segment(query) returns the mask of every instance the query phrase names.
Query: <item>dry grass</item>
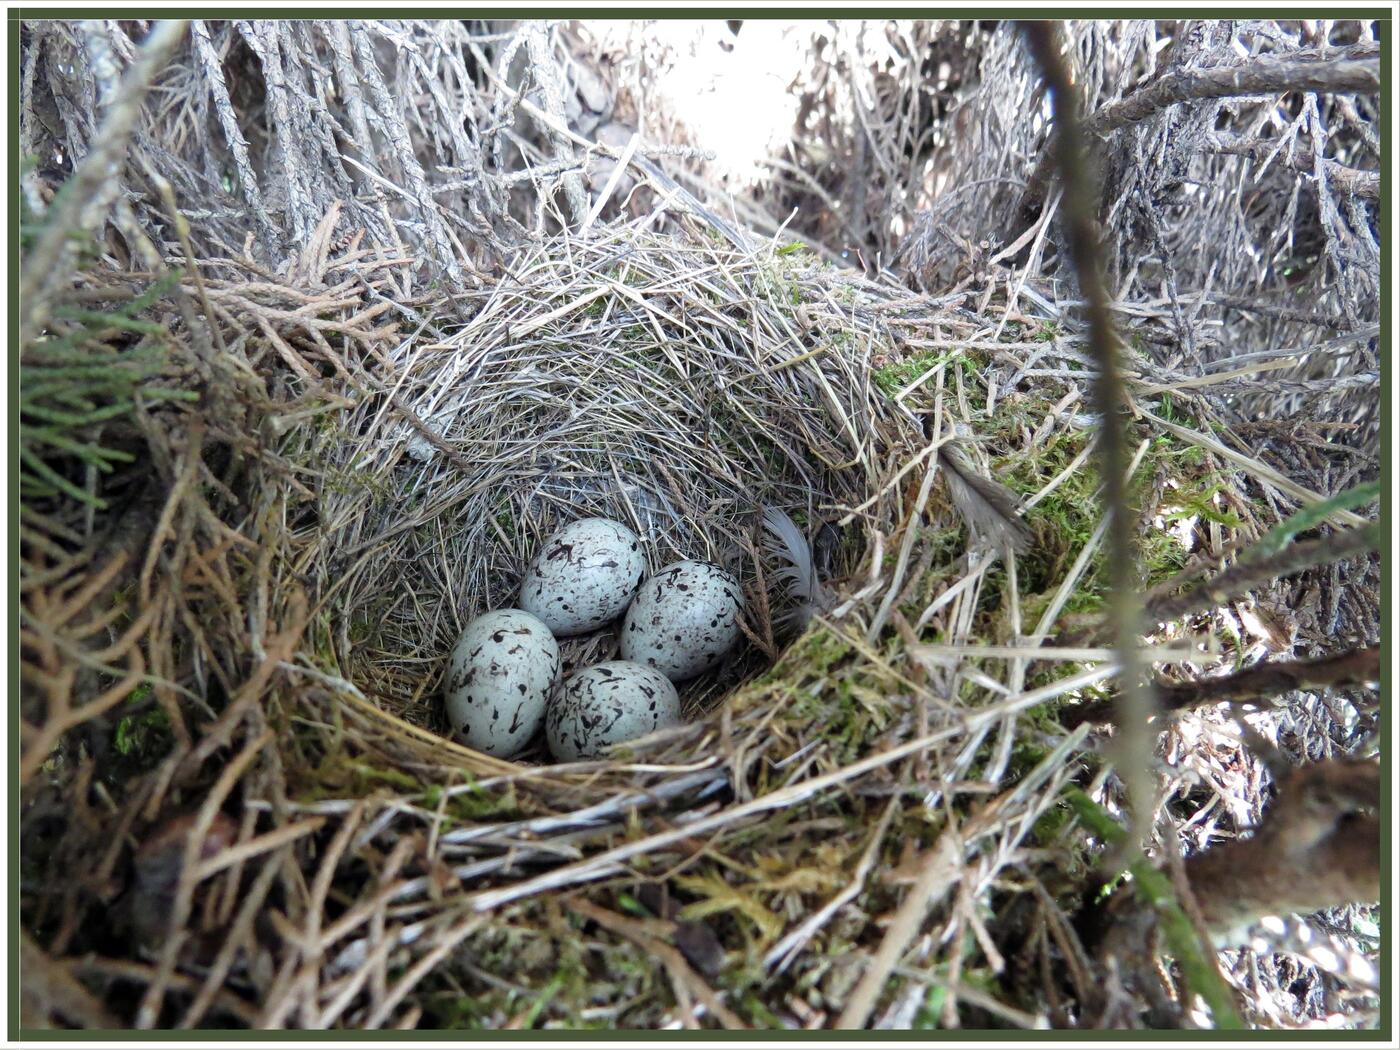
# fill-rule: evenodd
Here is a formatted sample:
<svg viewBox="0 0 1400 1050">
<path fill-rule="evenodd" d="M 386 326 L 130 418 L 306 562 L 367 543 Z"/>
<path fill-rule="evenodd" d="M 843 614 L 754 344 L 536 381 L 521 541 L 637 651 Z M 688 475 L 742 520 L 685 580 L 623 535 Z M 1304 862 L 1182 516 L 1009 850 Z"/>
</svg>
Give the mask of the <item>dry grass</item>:
<svg viewBox="0 0 1400 1050">
<path fill-rule="evenodd" d="M 164 381 L 202 399 L 142 407 L 130 429 L 100 433 L 146 451 L 152 465 L 102 482 L 113 513 L 54 498 L 24 507 L 23 923 L 32 936 L 30 1023 L 343 1027 L 1042 1027 L 1192 1019 L 1173 984 L 1146 988 L 1084 953 L 1080 929 L 1102 851 L 1063 799 L 1076 784 L 1120 816 L 1125 795 L 1099 734 L 1058 714 L 1112 696 L 1113 660 L 1098 634 L 1108 579 L 1086 401 L 1093 374 L 1073 300 L 1051 265 L 1053 207 L 992 252 L 964 236 L 936 297 L 833 267 L 734 229 L 639 155 L 630 172 L 645 213 L 557 235 L 548 229 L 576 204 L 563 180 L 595 149 L 509 85 L 548 43 L 490 29 L 371 23 L 351 32 L 351 65 L 373 103 L 374 41 L 415 40 L 388 67 L 411 94 L 461 58 L 484 131 L 472 150 L 434 138 L 441 114 L 410 132 L 448 152 L 431 182 L 469 153 L 518 150 L 533 166 L 507 185 L 521 223 L 504 219 L 497 185 L 471 190 L 472 218 L 419 222 L 380 201 L 333 206 L 333 166 L 278 214 L 300 231 L 284 258 L 237 250 L 232 204 L 134 264 L 106 230 L 99 258 L 57 291 L 55 307 L 128 302 L 162 274 L 174 284 L 145 314 L 173 348 Z M 687 724 L 598 762 L 550 766 L 538 749 L 506 763 L 446 739 L 435 698 L 446 651 L 467 618 L 509 602 L 538 539 L 565 520 L 598 512 L 634 525 L 654 566 L 679 555 L 712 558 L 738 571 L 749 595 L 747 639 L 733 665 L 686 688 Z M 1207 293 L 1147 284 L 1122 282 L 1115 319 L 1131 344 L 1128 490 L 1140 512 L 1143 585 L 1170 594 L 1219 569 L 1294 511 L 1375 471 L 1370 396 L 1287 387 L 1317 420 L 1242 422 L 1240 406 L 1267 403 L 1282 350 L 1166 355 Z M 1373 748 L 1375 697 L 1358 690 L 1292 693 L 1243 718 L 1217 707 L 1163 718 L 1147 768 L 1157 795 L 1150 855 L 1165 862 L 1257 824 L 1270 775 L 1247 724 L 1291 761 Z M 1378 565 L 1367 558 L 1310 571 L 1152 631 L 1140 655 L 1166 681 L 1222 675 L 1265 658 L 1376 639 Z M 1221 957 L 1253 1023 L 1284 1027 L 1339 1014 L 1366 1023 L 1371 919 L 1360 910 L 1333 915 L 1332 961 L 1271 955 L 1269 943 Z M 764 507 L 784 508 L 814 537 L 823 522 L 841 526 L 828 582 L 836 600 L 795 639 L 778 627 L 790 600 L 757 525 Z M 1017 495 L 1035 542 L 1014 559 L 969 537 L 940 476 L 938 445 L 950 437 Z M 168 108 L 135 135 L 186 195 L 202 184 L 172 142 Z M 438 243 L 490 218 L 503 233 L 441 284 Z M 1094 30 L 1078 40 L 1106 83 L 1147 38 Z M 253 65 L 266 29 L 220 26 L 208 35 L 227 61 Z M 1026 140 L 1007 110 L 980 156 L 1002 163 Z M 334 26 L 298 28 L 292 67 L 333 38 Z M 1365 373 L 1362 323 L 1328 368 Z M 67 54 L 79 36 L 48 28 L 29 55 Z M 608 657 L 607 633 L 568 646 L 578 664 Z M 399 152 L 388 188 L 402 196 L 414 173 Z M 1003 194 L 968 207 L 969 222 L 1010 206 Z M 179 77 L 211 66 L 199 38 Z M 1323 530 L 1361 521 L 1358 509 L 1336 511 Z M 1311 329 L 1241 326 L 1241 338 Z M 501 131 L 522 113 L 540 136 Z M 205 831 L 227 848 L 202 855 Z"/>
</svg>

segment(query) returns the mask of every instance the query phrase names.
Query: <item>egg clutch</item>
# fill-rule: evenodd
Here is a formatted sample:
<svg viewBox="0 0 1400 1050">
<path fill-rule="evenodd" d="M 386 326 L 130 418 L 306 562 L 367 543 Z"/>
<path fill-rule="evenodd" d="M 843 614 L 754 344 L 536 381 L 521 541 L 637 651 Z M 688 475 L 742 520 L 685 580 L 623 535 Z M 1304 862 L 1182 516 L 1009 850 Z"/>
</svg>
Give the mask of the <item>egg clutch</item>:
<svg viewBox="0 0 1400 1050">
<path fill-rule="evenodd" d="M 450 726 L 474 749 L 505 758 L 524 748 L 543 724 L 550 753 L 561 762 L 598 758 L 612 745 L 681 723 L 680 700 L 674 684 L 713 669 L 738 640 L 742 593 L 736 578 L 716 565 L 695 561 L 678 561 L 649 576 L 640 539 L 626 527 L 604 518 L 576 520 L 551 536 L 529 562 L 517 606 L 486 613 L 467 624 L 451 655 L 443 689 Z M 579 670 L 560 683 L 561 655 L 557 639 L 603 630 L 621 618 L 620 658 Z"/>
</svg>

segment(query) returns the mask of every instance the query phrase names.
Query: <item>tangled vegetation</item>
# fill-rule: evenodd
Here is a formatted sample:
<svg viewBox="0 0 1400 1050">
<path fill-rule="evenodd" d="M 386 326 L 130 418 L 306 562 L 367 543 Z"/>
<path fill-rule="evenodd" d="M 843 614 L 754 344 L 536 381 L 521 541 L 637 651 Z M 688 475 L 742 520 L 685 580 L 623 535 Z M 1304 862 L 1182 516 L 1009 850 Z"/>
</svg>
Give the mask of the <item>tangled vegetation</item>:
<svg viewBox="0 0 1400 1050">
<path fill-rule="evenodd" d="M 1046 137 L 1043 72 L 1015 25 L 931 22 L 800 24 L 779 31 L 803 64 L 793 92 L 805 115 L 768 179 L 746 184 L 676 112 L 612 142 L 660 100 L 666 36 L 641 24 L 332 21 L 159 23 L 27 21 L 21 31 L 25 300 L 20 353 L 21 923 L 25 1027 L 657 1028 L 1368 1027 L 1379 1017 L 1378 530 L 1378 44 L 1368 23 L 1064 23 L 1044 45 L 1072 66 L 1102 192 L 1093 199 L 1120 366 L 1124 470 L 1106 501 L 1095 385 L 1104 374 Z M 540 747 L 506 762 L 453 741 L 435 699 L 451 642 L 474 614 L 509 603 L 540 536 L 591 513 L 632 523 L 655 566 L 682 555 L 725 563 L 746 587 L 745 640 L 735 661 L 685 688 L 686 723 L 589 762 L 549 765 Z M 784 509 L 818 551 L 831 601 L 799 616 L 761 517 Z M 1144 670 L 1140 720 L 1124 717 L 1123 645 Z M 1144 625 L 1125 639 L 1112 609 L 1125 572 Z M 564 644 L 570 667 L 610 658 L 607 633 Z M 626 63 L 613 31 L 645 36 L 653 66 Z M 1123 561 L 1112 521 L 1128 522 L 1138 561 Z"/>
</svg>

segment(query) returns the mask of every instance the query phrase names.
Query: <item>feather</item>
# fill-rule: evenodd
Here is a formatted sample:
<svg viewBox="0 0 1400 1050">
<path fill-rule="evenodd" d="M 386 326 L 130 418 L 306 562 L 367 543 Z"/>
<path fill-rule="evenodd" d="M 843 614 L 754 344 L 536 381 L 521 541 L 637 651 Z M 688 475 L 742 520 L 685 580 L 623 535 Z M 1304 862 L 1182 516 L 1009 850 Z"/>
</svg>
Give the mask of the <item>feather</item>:
<svg viewBox="0 0 1400 1050">
<path fill-rule="evenodd" d="M 992 548 L 1009 547 L 1017 553 L 1025 553 L 1033 537 L 1030 528 L 1018 512 L 1016 496 L 1005 486 L 978 473 L 962 451 L 950 442 L 939 447 L 939 461 L 945 469 L 945 475 L 954 504 L 966 524 L 973 544 Z"/>
<path fill-rule="evenodd" d="M 797 607 L 781 619 L 799 627 L 808 621 L 813 613 L 827 609 L 831 603 L 831 596 L 818 577 L 810 545 L 792 518 L 780 509 L 768 508 L 763 512 L 763 524 L 772 539 L 776 553 L 787 562 L 774 574 L 786 584 L 789 595 L 794 601 Z"/>
</svg>

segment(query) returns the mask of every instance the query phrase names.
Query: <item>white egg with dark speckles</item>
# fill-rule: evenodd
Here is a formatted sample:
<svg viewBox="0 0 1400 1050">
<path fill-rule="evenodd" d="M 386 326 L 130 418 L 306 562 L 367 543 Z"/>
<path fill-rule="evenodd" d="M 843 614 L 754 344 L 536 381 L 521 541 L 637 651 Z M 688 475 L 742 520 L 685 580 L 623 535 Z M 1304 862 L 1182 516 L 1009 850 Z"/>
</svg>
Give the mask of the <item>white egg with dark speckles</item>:
<svg viewBox="0 0 1400 1050">
<path fill-rule="evenodd" d="M 738 615 L 742 606 L 742 593 L 736 578 L 716 565 L 702 562 L 684 561 L 671 564 L 648 579 L 629 609 L 621 632 L 621 655 L 626 659 L 655 668 L 676 682 L 713 668 L 733 646 L 740 634 Z"/>
<path fill-rule="evenodd" d="M 574 522 L 548 538 L 528 567 L 522 586 L 519 606 L 542 620 L 556 636 L 563 637 L 589 632 L 615 619 L 626 609 L 646 575 L 646 561 L 639 538 L 626 527 L 606 519 L 592 518 Z"/>
<path fill-rule="evenodd" d="M 667 678 L 656 670 L 628 661 L 608 661 L 571 675 L 550 702 L 546 717 L 546 736 L 550 751 L 558 760 L 571 761 L 601 757 L 609 747 L 680 723 L 680 702 L 675 688 Z"/>
<path fill-rule="evenodd" d="M 560 649 L 548 627 L 535 616 L 517 609 L 504 609 L 479 616 L 466 627 L 452 653 L 444 686 L 445 703 L 449 722 L 471 748 L 501 757 L 511 756 L 526 745 L 542 723 L 548 698 L 560 668 Z"/>
</svg>

